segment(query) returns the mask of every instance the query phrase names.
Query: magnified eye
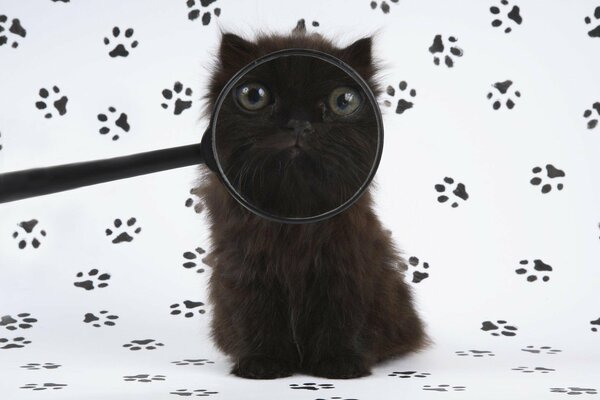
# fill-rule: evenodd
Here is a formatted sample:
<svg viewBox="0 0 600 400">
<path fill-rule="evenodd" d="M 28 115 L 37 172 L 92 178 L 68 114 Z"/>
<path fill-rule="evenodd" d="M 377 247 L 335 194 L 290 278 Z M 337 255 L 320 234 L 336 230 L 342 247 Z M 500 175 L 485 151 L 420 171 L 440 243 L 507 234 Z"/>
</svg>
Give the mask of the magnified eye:
<svg viewBox="0 0 600 400">
<path fill-rule="evenodd" d="M 239 104 L 247 110 L 252 111 L 260 110 L 270 103 L 270 95 L 268 90 L 265 86 L 258 83 L 247 83 L 238 87 L 236 91 L 236 97 Z"/>
<path fill-rule="evenodd" d="M 338 87 L 331 92 L 328 99 L 329 108 L 336 114 L 342 116 L 346 116 L 351 114 L 358 109 L 362 101 L 360 94 L 356 90 L 349 87 Z"/>
</svg>

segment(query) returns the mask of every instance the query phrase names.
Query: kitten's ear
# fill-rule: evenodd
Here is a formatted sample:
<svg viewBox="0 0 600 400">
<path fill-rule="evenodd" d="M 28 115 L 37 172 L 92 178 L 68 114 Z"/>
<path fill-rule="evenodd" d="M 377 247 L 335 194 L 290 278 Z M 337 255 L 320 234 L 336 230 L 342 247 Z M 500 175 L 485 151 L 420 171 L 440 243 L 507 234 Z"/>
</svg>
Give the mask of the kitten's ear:
<svg viewBox="0 0 600 400">
<path fill-rule="evenodd" d="M 357 69 L 365 68 L 371 66 L 372 62 L 372 37 L 366 37 L 358 40 L 342 50 L 343 57 L 349 65 Z"/>
<path fill-rule="evenodd" d="M 247 60 L 252 59 L 256 49 L 256 44 L 248 41 L 232 33 L 223 33 L 220 46 L 219 53 L 220 60 L 222 61 L 223 65 L 229 66 L 234 65 L 245 64 Z"/>
</svg>

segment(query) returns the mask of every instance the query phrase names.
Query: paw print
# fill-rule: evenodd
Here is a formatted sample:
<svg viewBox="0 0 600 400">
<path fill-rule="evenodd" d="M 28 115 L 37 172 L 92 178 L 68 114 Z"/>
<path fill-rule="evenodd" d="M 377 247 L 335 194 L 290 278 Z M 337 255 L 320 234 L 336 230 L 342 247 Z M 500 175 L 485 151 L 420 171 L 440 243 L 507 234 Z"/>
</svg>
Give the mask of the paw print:
<svg viewBox="0 0 600 400">
<path fill-rule="evenodd" d="M 7 338 L 0 338 L 0 349 L 4 349 L 23 348 L 29 344 L 33 343 L 32 342 L 23 337 L 16 337 L 11 339 Z"/>
<path fill-rule="evenodd" d="M 160 343 L 153 339 L 145 339 L 141 340 L 133 340 L 129 343 L 123 345 L 123 347 L 128 349 L 132 351 L 136 351 L 144 349 L 145 350 L 154 350 L 158 347 L 164 346 L 164 344 Z"/>
<path fill-rule="evenodd" d="M 136 48 L 139 44 L 137 40 L 132 39 L 134 32 L 133 28 L 127 28 L 124 33 L 124 37 L 121 39 L 120 37 L 121 33 L 121 29 L 115 26 L 112 30 L 112 34 L 113 40 L 120 40 L 122 41 L 112 48 L 108 55 L 113 58 L 118 57 L 127 57 L 129 54 L 128 46 L 131 49 Z M 104 44 L 108 46 L 110 45 L 111 41 L 107 36 L 103 40 Z"/>
<path fill-rule="evenodd" d="M 465 202 L 469 197 L 465 185 L 462 183 L 458 183 L 455 187 L 452 193 L 455 197 L 455 201 L 452 202 L 451 207 L 454 208 L 458 207 L 459 204 L 457 199 L 461 199 Z M 442 184 L 436 184 L 434 187 L 438 193 L 444 193 L 446 190 L 446 185 Z M 443 203 L 449 200 L 449 196 L 442 194 L 437 197 L 438 202 Z M 443 180 L 445 184 L 451 185 L 454 184 L 454 179 L 450 177 L 445 177 Z"/>
<path fill-rule="evenodd" d="M 99 315 L 97 316 L 92 313 L 85 313 L 83 322 L 85 323 L 92 324 L 92 326 L 99 328 L 103 325 L 108 326 L 115 326 L 116 323 L 114 321 L 120 317 L 108 314 L 109 311 L 103 310 L 98 313 Z"/>
<path fill-rule="evenodd" d="M 418 283 L 429 277 L 429 273 L 425 271 L 429 268 L 429 264 L 426 262 L 422 262 L 420 265 L 420 260 L 416 257 L 413 256 L 408 259 L 408 263 L 413 271 L 412 274 L 412 283 Z"/>
<path fill-rule="evenodd" d="M 192 21 L 196 20 L 200 16 L 201 12 L 197 5 L 201 6 L 204 11 L 201 18 L 202 24 L 205 26 L 209 24 L 211 20 L 211 12 L 207 8 L 218 0 L 187 0 L 186 4 L 189 10 L 188 15 L 188 19 Z M 219 7 L 215 7 L 212 12 L 218 18 L 221 14 L 221 10 Z"/>
<path fill-rule="evenodd" d="M 415 89 L 407 89 L 408 85 L 405 81 L 401 81 L 398 86 L 400 90 L 399 96 L 404 96 L 398 100 L 395 111 L 397 114 L 401 114 L 405 111 L 413 107 L 414 103 L 411 101 L 417 94 Z M 393 99 L 396 93 L 395 87 L 391 86 L 387 86 L 386 93 L 389 97 Z M 387 107 L 391 107 L 392 101 L 388 100 L 384 100 L 383 105 Z M 408 98 L 408 100 L 404 98 Z"/>
<path fill-rule="evenodd" d="M 592 105 L 591 109 L 586 109 L 584 112 L 583 116 L 588 120 L 587 123 L 587 128 L 590 129 L 594 129 L 598 124 L 598 120 L 600 117 L 600 102 L 596 102 Z M 597 114 L 592 116 L 593 113 L 594 115 L 594 109 L 596 113 Z"/>
<path fill-rule="evenodd" d="M 432 44 L 429 48 L 430 53 L 434 55 L 434 65 L 440 65 L 440 60 L 443 56 L 446 66 L 450 68 L 454 66 L 454 61 L 452 56 L 458 57 L 462 57 L 463 53 L 462 49 L 454 45 L 457 41 L 457 38 L 453 36 L 449 36 L 448 39 L 449 44 L 445 46 L 441 35 L 439 34 L 435 36 Z M 444 53 L 444 51 L 448 46 L 449 52 Z M 438 57 L 437 53 L 440 53 Z"/>
<path fill-rule="evenodd" d="M 196 302 L 188 300 L 184 300 L 183 304 L 187 310 L 190 310 L 183 315 L 187 318 L 190 318 L 194 316 L 194 308 L 198 308 L 197 312 L 200 314 L 204 314 L 205 310 L 198 307 L 204 306 L 204 302 Z M 173 315 L 178 315 L 182 313 L 181 306 L 178 302 L 170 306 L 171 311 L 170 314 Z"/>
<path fill-rule="evenodd" d="M 184 111 L 192 106 L 192 100 L 183 100 L 182 98 L 190 99 L 192 94 L 192 89 L 188 87 L 183 90 L 183 85 L 178 81 L 174 83 L 173 91 L 169 89 L 164 89 L 162 92 L 165 102 L 161 104 L 162 108 L 167 109 L 173 103 L 174 93 L 176 98 L 174 101 L 174 106 L 173 110 L 175 115 L 179 115 Z"/>
<path fill-rule="evenodd" d="M 5 24 L 8 20 L 7 15 L 0 15 L 0 47 L 9 43 L 9 38 L 12 40 L 11 47 L 16 48 L 19 46 L 18 37 L 22 38 L 26 38 L 26 30 L 22 26 L 19 19 L 13 18 L 11 22 L 10 27 L 8 27 L 8 33 L 4 32 L 6 31 Z"/>
<path fill-rule="evenodd" d="M 32 327 L 38 320 L 34 318 L 28 313 L 21 313 L 16 315 L 16 319 L 9 315 L 2 316 L 0 319 L 0 327 L 4 327 L 8 330 L 13 331 L 19 329 L 28 329 Z"/>
<path fill-rule="evenodd" d="M 546 164 L 546 176 L 551 179 L 553 179 L 561 177 L 565 177 L 565 171 L 555 168 L 552 164 Z M 537 186 L 542 185 L 543 179 L 535 175 L 530 181 L 531 185 Z M 552 187 L 551 183 L 546 183 L 541 186 L 541 193 L 545 194 L 551 191 Z M 537 175 L 542 172 L 542 168 L 537 166 L 532 169 L 532 172 Z M 555 186 L 559 191 L 563 189 L 563 183 L 559 183 Z"/>
<path fill-rule="evenodd" d="M 534 264 L 534 270 L 540 272 L 549 272 L 553 270 L 551 266 L 546 264 L 539 259 L 533 260 Z M 527 276 L 527 282 L 535 282 L 539 277 L 533 272 Z M 520 275 L 527 274 L 527 269 L 522 267 L 515 270 L 516 273 Z M 518 263 L 521 265 L 528 265 L 530 261 L 526 260 L 522 260 Z M 542 281 L 546 282 L 551 278 L 547 275 L 542 276 Z"/>
<path fill-rule="evenodd" d="M 599 24 L 594 28 L 589 31 L 588 30 L 588 35 L 593 38 L 596 37 L 600 37 L 600 6 L 599 6 L 595 8 L 593 16 L 596 21 L 594 22 Z M 586 24 L 587 25 L 593 24 L 592 23 L 592 18 L 588 16 L 586 16 L 584 20 Z"/>
<path fill-rule="evenodd" d="M 405 371 L 397 372 L 399 371 L 395 371 L 387 375 L 402 378 L 425 378 L 431 375 L 432 374 L 425 372 L 409 371 Z"/>
<path fill-rule="evenodd" d="M 60 96 L 60 90 L 58 86 L 53 86 L 51 91 L 44 88 L 39 89 L 39 95 L 41 99 L 35 103 L 36 107 L 40 110 L 44 110 L 48 109 L 44 116 L 44 117 L 48 119 L 53 117 L 52 110 L 50 110 L 49 104 L 53 106 L 60 116 L 66 115 L 67 110 L 66 105 L 67 107 L 68 97 L 64 95 Z"/>
<path fill-rule="evenodd" d="M 195 366 L 202 366 L 208 364 L 214 364 L 214 362 L 207 359 L 185 359 L 183 360 L 170 362 L 173 364 L 180 366 L 194 365 Z"/>
<path fill-rule="evenodd" d="M 496 355 L 492 351 L 474 350 L 469 350 L 467 351 L 456 351 L 455 354 L 459 356 L 466 357 L 470 356 L 476 358 L 488 357 L 492 357 Z"/>
<path fill-rule="evenodd" d="M 194 390 L 190 389 L 178 389 L 173 392 L 170 392 L 170 394 L 176 395 L 184 397 L 196 396 L 197 397 L 205 397 L 209 396 L 213 394 L 218 394 L 218 392 L 209 391 L 205 389 L 198 389 Z"/>
<path fill-rule="evenodd" d="M 187 198 L 185 202 L 185 206 L 188 208 L 193 208 L 195 212 L 199 214 L 203 211 L 204 207 L 202 202 L 196 192 L 196 188 L 192 188 L 189 192 L 191 196 Z"/>
<path fill-rule="evenodd" d="M 591 326 L 592 324 L 591 331 L 596 332 L 598 332 L 598 330 L 597 326 L 600 326 L 600 318 L 598 318 L 598 319 L 590 321 Z"/>
<path fill-rule="evenodd" d="M 522 351 L 531 353 L 536 354 L 544 353 L 547 354 L 554 355 L 562 352 L 562 350 L 556 349 L 551 348 L 553 347 L 548 346 L 544 346 L 538 347 L 530 345 L 531 346 L 526 346 L 526 348 L 521 349 Z"/>
<path fill-rule="evenodd" d="M 121 112 L 120 115 L 114 107 L 110 106 L 108 109 L 108 114 L 101 113 L 97 115 L 97 118 L 100 122 L 105 123 L 99 130 L 99 134 L 106 135 L 111 131 L 111 127 L 107 125 L 113 125 L 118 128 L 125 132 L 129 132 L 130 128 L 128 121 L 128 116 L 124 113 Z M 112 140 L 115 141 L 119 139 L 119 134 L 113 131 Z M 108 124 L 109 116 L 111 121 Z"/>
<path fill-rule="evenodd" d="M 100 288 L 104 288 L 109 285 L 107 281 L 110 279 L 110 274 L 106 273 L 99 273 L 99 269 L 91 269 L 87 274 L 88 279 L 74 282 L 74 286 L 82 288 L 88 291 L 94 289 L 95 287 Z M 76 276 L 78 278 L 84 277 L 84 272 L 78 272 Z"/>
<path fill-rule="evenodd" d="M 61 365 L 52 363 L 29 363 L 27 364 L 19 367 L 21 368 L 29 370 L 53 369 L 57 369 L 61 367 Z"/>
<path fill-rule="evenodd" d="M 299 19 L 296 26 L 293 30 L 293 32 L 306 32 L 306 21 L 304 18 L 300 18 L 302 19 Z M 314 28 L 316 28 L 320 26 L 319 22 L 315 20 L 313 20 L 310 25 Z"/>
<path fill-rule="evenodd" d="M 12 235 L 14 239 L 18 240 L 18 245 L 19 249 L 25 249 L 29 243 L 35 250 L 42 244 L 37 237 L 46 237 L 46 231 L 38 227 L 38 220 L 34 219 L 28 221 L 23 221 L 17 224 L 21 229 L 21 230 L 14 231 Z"/>
<path fill-rule="evenodd" d="M 514 101 L 511 99 L 507 93 L 509 89 L 513 83 L 510 79 L 502 82 L 497 82 L 492 85 L 499 93 L 499 97 L 494 99 L 492 105 L 493 109 L 496 110 L 501 109 L 502 101 L 506 98 L 505 104 L 508 109 L 512 109 L 515 105 Z M 513 96 L 520 97 L 521 93 L 517 90 L 513 90 Z M 488 91 L 487 99 L 492 100 L 494 93 Z"/>
<path fill-rule="evenodd" d="M 590 388 L 572 387 L 568 387 L 566 388 L 552 388 L 551 387 L 550 392 L 555 393 L 565 393 L 569 395 L 591 394 L 594 395 L 599 393 L 596 389 Z"/>
<path fill-rule="evenodd" d="M 165 381 L 166 376 L 162 375 L 137 374 L 139 375 L 125 376 L 123 376 L 123 380 L 126 381 L 142 382 L 146 383 L 154 381 Z"/>
<path fill-rule="evenodd" d="M 502 7 L 494 6 L 490 7 L 490 12 L 496 16 L 491 25 L 494 27 L 500 27 L 504 24 L 505 27 L 504 32 L 509 34 L 512 30 L 512 27 L 509 26 L 509 20 L 511 20 L 519 26 L 523 20 L 521 16 L 519 7 L 515 5 L 511 8 L 509 6 L 509 2 L 506 0 L 501 0 Z M 508 19 L 505 24 L 499 16 L 501 12 L 501 7 L 505 12 L 510 8 L 510 10 L 506 15 Z"/>
<path fill-rule="evenodd" d="M 43 383 L 37 384 L 33 383 L 31 384 L 27 384 L 19 388 L 22 389 L 30 389 L 34 391 L 41 391 L 49 389 L 58 390 L 60 390 L 68 386 L 67 384 L 53 383 Z"/>
<path fill-rule="evenodd" d="M 550 372 L 554 372 L 556 370 L 554 369 L 547 368 L 541 367 L 535 367 L 531 368 L 529 367 L 521 366 L 516 368 L 512 368 L 511 370 L 518 371 L 525 373 L 539 373 L 546 374 Z"/>
<path fill-rule="evenodd" d="M 390 9 L 390 5 L 384 0 L 379 4 L 379 5 L 382 12 L 385 14 L 389 13 Z M 371 9 L 375 10 L 376 8 L 377 10 L 378 2 L 376 1 L 371 1 L 370 4 Z M 394 4 L 398 4 L 399 0 L 389 0 Z"/>
<path fill-rule="evenodd" d="M 322 389 L 333 389 L 335 388 L 333 384 L 326 383 L 322 384 L 313 383 L 311 382 L 312 383 L 295 384 L 291 384 L 289 385 L 291 389 L 296 389 L 309 390 L 314 391 Z"/>
<path fill-rule="evenodd" d="M 503 320 L 497 320 L 495 324 L 490 321 L 484 321 L 482 324 L 481 330 L 486 331 L 492 331 L 490 335 L 496 336 L 500 336 L 501 333 L 504 336 L 516 336 L 517 327 L 509 325 L 507 325 L 507 321 Z M 500 333 L 497 332 L 499 329 Z"/>
<path fill-rule="evenodd" d="M 429 391 L 447 392 L 454 391 L 463 391 L 467 390 L 465 386 L 453 386 L 446 384 L 441 384 L 436 386 L 428 385 L 424 385 L 422 389 L 422 390 Z"/>
<path fill-rule="evenodd" d="M 195 252 L 189 251 L 187 251 L 183 253 L 183 257 L 187 260 L 189 260 L 183 263 L 183 267 L 187 269 L 190 269 L 195 268 L 198 266 L 197 262 L 198 256 L 199 256 L 205 253 L 205 250 L 200 247 L 198 247 L 193 251 Z M 205 271 L 204 268 L 199 267 L 196 271 L 197 273 L 201 273 Z"/>
<path fill-rule="evenodd" d="M 124 227 L 122 220 L 117 218 L 113 221 L 114 231 L 108 228 L 105 231 L 107 237 L 113 237 L 112 242 L 115 244 L 123 242 L 130 242 L 135 238 L 129 234 L 139 234 L 141 231 L 141 227 L 136 227 L 137 219 L 133 217 L 128 219 Z M 117 235 L 117 231 L 122 231 L 122 232 Z"/>
</svg>

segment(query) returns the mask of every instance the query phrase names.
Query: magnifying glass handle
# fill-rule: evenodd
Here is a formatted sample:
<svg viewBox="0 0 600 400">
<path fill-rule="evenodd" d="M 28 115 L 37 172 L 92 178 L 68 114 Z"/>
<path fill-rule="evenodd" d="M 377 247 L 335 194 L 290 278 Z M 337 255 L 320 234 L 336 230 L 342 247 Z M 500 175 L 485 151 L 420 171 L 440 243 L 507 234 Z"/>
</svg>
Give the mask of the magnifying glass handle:
<svg viewBox="0 0 600 400">
<path fill-rule="evenodd" d="M 203 163 L 205 159 L 202 145 L 198 143 L 179 147 L 152 151 L 107 159 L 73 163 L 69 164 L 11 172 L 0 174 L 0 203 L 53 193 L 130 177 Z"/>
</svg>

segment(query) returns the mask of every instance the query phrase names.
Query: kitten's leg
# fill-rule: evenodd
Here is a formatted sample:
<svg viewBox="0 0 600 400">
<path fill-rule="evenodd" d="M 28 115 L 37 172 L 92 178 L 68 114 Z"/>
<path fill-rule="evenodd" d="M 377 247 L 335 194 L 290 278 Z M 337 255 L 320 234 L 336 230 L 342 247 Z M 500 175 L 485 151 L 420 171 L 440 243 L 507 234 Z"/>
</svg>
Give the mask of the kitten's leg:
<svg viewBox="0 0 600 400">
<path fill-rule="evenodd" d="M 276 287 L 268 287 L 264 284 L 233 285 L 229 282 L 222 281 L 212 285 L 214 298 L 221 309 L 219 318 L 227 319 L 227 326 L 232 328 L 234 332 L 221 332 L 215 331 L 214 335 L 229 338 L 235 337 L 235 342 L 230 347 L 230 354 L 235 361 L 231 373 L 240 377 L 255 379 L 271 379 L 290 376 L 295 372 L 299 365 L 297 350 L 291 338 L 291 331 L 289 327 L 289 318 L 283 295 Z M 219 326 L 225 326 L 222 322 Z"/>
</svg>

